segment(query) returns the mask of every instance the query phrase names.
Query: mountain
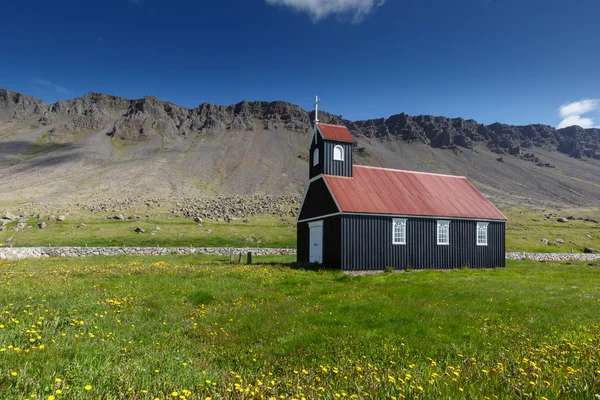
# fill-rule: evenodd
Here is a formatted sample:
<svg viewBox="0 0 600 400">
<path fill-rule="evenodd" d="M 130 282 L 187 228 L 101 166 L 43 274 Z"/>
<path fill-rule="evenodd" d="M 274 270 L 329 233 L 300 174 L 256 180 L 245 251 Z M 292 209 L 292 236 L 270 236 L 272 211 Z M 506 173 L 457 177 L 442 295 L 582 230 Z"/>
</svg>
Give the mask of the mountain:
<svg viewBox="0 0 600 400">
<path fill-rule="evenodd" d="M 203 104 L 191 109 L 151 97 L 132 100 L 93 92 L 79 98 L 49 104 L 23 94 L 0 89 L 0 197 L 6 201 L 39 200 L 73 197 L 209 194 L 300 194 L 307 180 L 307 149 L 314 116 L 296 105 L 284 102 L 244 102 L 228 106 Z M 600 204 L 600 130 L 575 127 L 558 129 L 545 125 L 516 126 L 501 124 L 484 125 L 471 120 L 433 116 L 410 116 L 402 113 L 386 118 L 362 121 L 351 121 L 322 111 L 319 115 L 321 122 L 346 125 L 357 139 L 356 162 L 376 166 L 465 175 L 492 200 L 504 205 L 590 206 Z"/>
</svg>

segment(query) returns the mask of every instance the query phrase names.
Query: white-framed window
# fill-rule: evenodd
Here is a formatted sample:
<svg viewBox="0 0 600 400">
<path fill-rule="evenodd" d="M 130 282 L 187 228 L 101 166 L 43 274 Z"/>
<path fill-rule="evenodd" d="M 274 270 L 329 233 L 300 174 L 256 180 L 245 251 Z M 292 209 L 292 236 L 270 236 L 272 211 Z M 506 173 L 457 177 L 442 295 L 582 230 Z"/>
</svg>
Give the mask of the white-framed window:
<svg viewBox="0 0 600 400">
<path fill-rule="evenodd" d="M 320 149 L 316 148 L 313 153 L 313 166 L 314 166 L 318 165 L 319 161 L 319 150 Z"/>
<path fill-rule="evenodd" d="M 477 245 L 480 246 L 487 246 L 488 244 L 488 223 L 486 222 L 477 222 Z"/>
<path fill-rule="evenodd" d="M 450 241 L 450 233 L 449 229 L 450 221 L 437 220 L 437 244 L 440 245 L 449 245 Z"/>
<path fill-rule="evenodd" d="M 406 244 L 406 227 L 407 219 L 402 219 L 395 218 L 393 219 L 392 242 L 395 245 L 402 245 Z"/>
<path fill-rule="evenodd" d="M 344 150 L 342 146 L 338 145 L 336 145 L 333 150 L 333 159 L 336 161 L 344 161 Z"/>
</svg>

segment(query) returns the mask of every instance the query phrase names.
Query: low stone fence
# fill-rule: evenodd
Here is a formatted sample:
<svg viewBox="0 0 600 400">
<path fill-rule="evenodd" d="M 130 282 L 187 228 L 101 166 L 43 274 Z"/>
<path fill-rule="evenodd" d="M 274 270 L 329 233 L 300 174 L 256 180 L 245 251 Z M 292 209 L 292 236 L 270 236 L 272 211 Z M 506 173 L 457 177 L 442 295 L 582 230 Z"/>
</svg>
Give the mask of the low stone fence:
<svg viewBox="0 0 600 400">
<path fill-rule="evenodd" d="M 253 256 L 274 255 L 296 255 L 296 249 L 254 248 L 207 248 L 181 247 L 175 248 L 169 247 L 165 248 L 161 247 L 34 247 L 28 248 L 22 247 L 16 248 L 0 248 L 0 260 L 13 260 L 29 258 L 72 257 L 107 256 L 130 255 L 162 255 L 179 254 L 183 255 L 196 254 L 201 254 L 221 256 L 237 255 L 241 253 L 244 255 L 251 251 Z"/>
<path fill-rule="evenodd" d="M 275 255 L 296 255 L 296 249 L 258 248 L 217 248 L 195 247 L 180 247 L 176 248 L 168 247 L 29 247 L 17 247 L 13 248 L 0 248 L 0 260 L 13 260 L 29 258 L 72 257 L 107 256 L 130 255 L 152 255 L 157 256 L 175 254 L 185 255 L 194 254 L 200 254 L 222 256 L 237 255 L 241 253 L 245 255 L 250 251 L 254 256 Z M 539 253 L 517 252 L 506 252 L 506 260 L 518 260 L 525 259 L 537 261 L 600 261 L 600 254 L 566 253 Z"/>
<path fill-rule="evenodd" d="M 600 261 L 600 254 L 569 253 L 540 253 L 518 252 L 510 252 L 506 253 L 506 260 L 520 260 L 525 259 L 537 261 Z"/>
</svg>

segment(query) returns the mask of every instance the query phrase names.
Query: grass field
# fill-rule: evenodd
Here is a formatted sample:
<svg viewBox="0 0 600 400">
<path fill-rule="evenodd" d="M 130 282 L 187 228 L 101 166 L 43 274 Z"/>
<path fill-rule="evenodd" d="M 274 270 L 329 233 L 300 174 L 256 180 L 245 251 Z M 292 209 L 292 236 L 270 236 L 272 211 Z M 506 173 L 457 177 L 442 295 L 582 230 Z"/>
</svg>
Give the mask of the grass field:
<svg viewBox="0 0 600 400">
<path fill-rule="evenodd" d="M 590 218 L 600 221 L 600 210 L 587 208 L 556 210 L 545 210 L 529 208 L 510 208 L 502 211 L 508 218 L 506 229 L 506 246 L 508 251 L 553 252 L 569 253 L 572 248 L 574 252 L 580 253 L 587 247 L 600 249 L 600 224 L 578 220 L 571 220 L 565 223 L 557 221 L 559 217 Z M 553 213 L 559 215 L 549 219 L 545 218 L 545 214 Z M 550 240 L 548 245 L 540 242 L 541 237 Z M 555 239 L 564 239 L 564 244 L 559 243 Z"/>
<path fill-rule="evenodd" d="M 105 214 L 95 214 L 79 210 L 70 212 L 66 221 L 50 223 L 46 229 L 38 229 L 37 224 L 38 220 L 33 217 L 27 217 L 29 227 L 20 232 L 14 232 L 15 222 L 11 223 L 0 235 L 0 246 L 10 237 L 14 237 L 13 246 L 144 246 L 179 247 L 183 246 L 210 247 L 269 247 L 296 248 L 295 218 L 291 216 L 281 217 L 266 215 L 249 218 L 249 224 L 239 220 L 229 223 L 225 222 L 207 221 L 201 226 L 189 219 L 175 217 L 166 209 L 148 218 L 142 218 L 141 222 L 133 220 L 108 220 Z M 527 208 L 511 208 L 503 210 L 509 219 L 506 234 L 507 251 L 562 252 L 569 252 L 572 247 L 574 252 L 582 252 L 585 247 L 600 248 L 600 225 L 590 222 L 575 220 L 564 223 L 557 222 L 557 218 L 545 219 L 544 214 L 554 212 L 561 216 L 587 217 L 600 220 L 600 211 L 596 209 L 573 209 L 556 211 Z M 147 233 L 137 235 L 134 231 L 139 226 L 143 227 Z M 148 234 L 157 226 L 161 228 L 155 235 Z M 550 241 L 549 245 L 542 244 L 540 238 L 546 238 Z M 564 244 L 556 243 L 556 238 L 565 240 Z M 142 212 L 133 210 L 128 214 L 143 214 Z M 81 222 L 86 224 L 86 228 L 77 228 Z"/>
<path fill-rule="evenodd" d="M 0 244 L 10 237 L 14 237 L 13 245 L 26 247 L 43 246 L 87 246 L 94 247 L 117 246 L 134 247 L 138 246 L 185 247 L 189 246 L 202 247 L 255 247 L 296 248 L 295 217 L 282 218 L 270 215 L 265 215 L 249 218 L 249 224 L 239 220 L 231 222 L 206 221 L 200 226 L 191 219 L 175 218 L 163 212 L 150 218 L 143 218 L 141 222 L 134 220 L 110 220 L 104 215 L 82 212 L 72 212 L 64 222 L 49 223 L 47 229 L 39 229 L 37 225 L 39 221 L 33 217 L 28 217 L 27 222 L 30 227 L 18 232 L 13 229 L 18 223 L 12 222 L 5 231 L 0 233 Z M 146 231 L 143 235 L 134 232 L 137 227 L 142 227 Z M 149 233 L 157 226 L 161 228 L 154 236 Z M 83 228 L 77 228 L 82 221 L 87 226 Z"/>
<path fill-rule="evenodd" d="M 283 265 L 228 266 L 203 257 L 170 257 L 158 258 L 138 257 L 34 260 L 0 263 L 0 397 L 7 399 L 102 399 L 357 398 L 426 398 L 455 399 L 562 398 L 589 399 L 600 393 L 600 271 L 598 265 L 513 262 L 501 269 L 409 272 L 348 277 L 339 271 L 306 271 Z"/>
</svg>

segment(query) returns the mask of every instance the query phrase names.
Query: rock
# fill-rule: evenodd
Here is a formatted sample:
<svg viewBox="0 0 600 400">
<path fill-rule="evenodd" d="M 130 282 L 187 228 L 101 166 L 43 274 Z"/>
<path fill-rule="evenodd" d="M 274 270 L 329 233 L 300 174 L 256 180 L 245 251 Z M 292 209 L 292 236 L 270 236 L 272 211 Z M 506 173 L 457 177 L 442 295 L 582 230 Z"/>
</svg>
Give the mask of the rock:
<svg viewBox="0 0 600 400">
<path fill-rule="evenodd" d="M 64 215 L 60 215 L 57 219 L 57 221 L 62 222 L 66 220 L 66 217 Z"/>
<path fill-rule="evenodd" d="M 564 244 L 565 243 L 564 239 L 558 238 L 554 240 L 556 241 L 556 242 L 560 244 Z"/>
<path fill-rule="evenodd" d="M 56 221 L 56 216 L 54 215 L 50 215 L 48 219 L 51 223 L 52 222 Z"/>
<path fill-rule="evenodd" d="M 85 223 L 81 223 L 77 225 L 77 228 L 81 229 L 86 227 L 86 224 Z"/>
<path fill-rule="evenodd" d="M 17 220 L 18 218 L 18 217 L 11 213 L 7 211 L 2 215 L 2 219 L 4 219 L 10 221 Z"/>
<path fill-rule="evenodd" d="M 540 241 L 546 245 L 550 244 L 549 243 L 549 239 L 543 238 L 541 238 Z"/>
<path fill-rule="evenodd" d="M 586 235 L 586 236 L 588 239 L 592 239 L 594 238 L 590 235 Z"/>
<path fill-rule="evenodd" d="M 19 222 L 15 228 L 13 229 L 17 232 L 21 231 L 21 230 L 25 229 L 26 225 L 26 223 L 24 222 Z"/>
<path fill-rule="evenodd" d="M 557 221 L 563 223 L 569 222 L 568 221 L 568 219 L 564 218 L 558 218 Z"/>
<path fill-rule="evenodd" d="M 47 226 L 46 222 L 43 221 L 38 223 L 38 227 L 41 229 L 45 229 Z"/>
<path fill-rule="evenodd" d="M 179 238 L 183 238 L 184 236 L 184 234 L 183 233 L 179 233 L 178 236 Z"/>
<path fill-rule="evenodd" d="M 5 243 L 9 244 L 13 242 L 14 241 L 14 237 L 8 237 L 10 238 L 6 239 Z"/>
<path fill-rule="evenodd" d="M 112 219 L 117 220 L 123 220 L 125 219 L 123 215 L 121 214 L 117 214 L 112 216 Z"/>
<path fill-rule="evenodd" d="M 594 253 L 598 253 L 599 251 L 598 249 L 592 248 L 585 248 L 584 251 L 584 253 L 590 254 Z"/>
<path fill-rule="evenodd" d="M 249 219 L 245 218 L 245 220 L 244 218 L 242 222 L 245 223 L 249 223 Z"/>
<path fill-rule="evenodd" d="M 43 214 L 39 213 L 36 215 L 37 220 L 38 219 L 41 219 L 45 216 Z"/>
<path fill-rule="evenodd" d="M 157 225 L 154 229 L 154 230 L 159 231 L 162 229 L 158 226 Z"/>
<path fill-rule="evenodd" d="M 136 231 L 139 235 L 140 234 L 145 232 L 145 229 L 141 227 L 138 227 L 135 229 L 135 233 Z"/>
<path fill-rule="evenodd" d="M 203 219 L 197 216 L 194 219 L 195 222 L 201 224 L 203 223 Z"/>
</svg>

